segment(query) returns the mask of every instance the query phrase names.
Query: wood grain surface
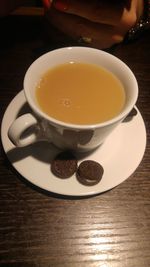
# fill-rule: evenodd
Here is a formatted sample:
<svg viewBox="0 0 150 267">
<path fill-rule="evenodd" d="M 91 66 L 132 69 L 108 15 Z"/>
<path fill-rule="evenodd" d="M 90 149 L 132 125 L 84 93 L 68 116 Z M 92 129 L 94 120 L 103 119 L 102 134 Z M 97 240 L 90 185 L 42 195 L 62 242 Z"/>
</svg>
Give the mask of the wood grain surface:
<svg viewBox="0 0 150 267">
<path fill-rule="evenodd" d="M 93 197 L 85 198 L 69 198 L 45 192 L 27 183 L 25 179 L 18 174 L 13 168 L 7 159 L 1 144 L 0 157 L 0 266 L 23 267 L 28 267 L 32 266 L 41 267 L 134 267 L 150 267 L 150 33 L 148 30 L 140 39 L 133 43 L 129 44 L 122 44 L 113 48 L 110 52 L 122 59 L 133 71 L 137 78 L 139 86 L 139 97 L 137 105 L 144 119 L 147 131 L 147 148 L 143 159 L 140 165 L 132 176 L 119 186 L 107 192 Z M 66 45 L 70 45 L 70 41 L 66 39 L 62 39 L 55 33 L 56 40 L 54 38 L 53 31 L 47 35 L 43 18 L 39 16 L 10 16 L 0 20 L 0 102 L 1 104 L 0 115 L 1 120 L 8 104 L 23 87 L 23 78 L 26 71 L 29 66 L 39 55 L 52 49 Z"/>
</svg>

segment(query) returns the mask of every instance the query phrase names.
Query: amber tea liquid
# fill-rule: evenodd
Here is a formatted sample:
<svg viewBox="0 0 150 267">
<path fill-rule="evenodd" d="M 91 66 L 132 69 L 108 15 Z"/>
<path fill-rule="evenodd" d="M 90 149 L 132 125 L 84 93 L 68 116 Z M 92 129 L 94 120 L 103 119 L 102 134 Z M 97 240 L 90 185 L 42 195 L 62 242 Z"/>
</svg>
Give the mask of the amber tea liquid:
<svg viewBox="0 0 150 267">
<path fill-rule="evenodd" d="M 107 70 L 103 68 L 93 64 L 79 63 L 73 62 L 69 62 L 55 67 L 48 70 L 43 76 L 37 86 L 36 93 L 37 101 L 39 106 L 41 110 L 50 116 L 56 119 L 67 123 L 84 125 L 89 124 L 95 124 L 105 122 L 111 119 L 117 115 L 121 112 L 124 106 L 125 102 L 125 91 L 123 85 L 117 77 Z"/>
</svg>

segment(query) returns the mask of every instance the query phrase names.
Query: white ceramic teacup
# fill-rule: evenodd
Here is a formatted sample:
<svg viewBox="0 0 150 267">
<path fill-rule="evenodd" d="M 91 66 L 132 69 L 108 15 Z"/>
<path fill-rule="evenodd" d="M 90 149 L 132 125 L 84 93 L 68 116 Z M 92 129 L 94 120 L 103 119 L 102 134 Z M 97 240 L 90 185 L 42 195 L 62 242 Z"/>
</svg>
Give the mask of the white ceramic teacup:
<svg viewBox="0 0 150 267">
<path fill-rule="evenodd" d="M 117 125 L 119 125 L 133 108 L 137 100 L 138 94 L 138 87 L 136 79 L 133 73 L 126 64 L 116 57 L 106 52 L 96 49 L 85 47 L 67 47 L 54 50 L 43 55 L 33 62 L 25 74 L 24 83 L 24 91 L 27 102 L 32 110 L 32 114 L 25 114 L 14 121 L 8 131 L 8 135 L 11 141 L 17 146 L 26 146 L 40 140 L 46 140 L 53 143 L 53 144 L 62 149 L 71 149 L 79 151 L 88 151 L 95 148 L 104 142 L 104 141 Z M 57 65 L 70 61 L 96 64 L 105 68 L 110 71 L 119 78 L 123 85 L 124 85 L 126 97 L 126 103 L 121 113 L 112 119 L 106 122 L 93 125 L 78 125 L 66 123 L 62 121 L 59 121 L 47 115 L 41 110 L 37 104 L 35 93 L 36 86 L 43 75 L 47 70 Z"/>
</svg>

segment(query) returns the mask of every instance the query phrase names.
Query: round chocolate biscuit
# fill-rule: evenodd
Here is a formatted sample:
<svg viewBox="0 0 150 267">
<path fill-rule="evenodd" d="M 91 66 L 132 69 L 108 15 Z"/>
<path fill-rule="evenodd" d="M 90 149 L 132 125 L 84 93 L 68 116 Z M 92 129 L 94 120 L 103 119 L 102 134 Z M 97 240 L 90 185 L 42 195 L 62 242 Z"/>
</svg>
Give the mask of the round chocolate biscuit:
<svg viewBox="0 0 150 267">
<path fill-rule="evenodd" d="M 71 151 L 63 151 L 54 158 L 51 163 L 51 170 L 54 175 L 58 177 L 63 179 L 71 177 L 76 171 L 77 169 L 77 160 L 74 155 L 73 155 Z"/>
<path fill-rule="evenodd" d="M 104 171 L 103 167 L 97 162 L 92 160 L 86 160 L 82 162 L 81 162 L 77 170 L 77 171 L 76 175 L 77 179 L 81 184 L 90 186 L 95 185 L 100 181 L 103 175 Z"/>
</svg>

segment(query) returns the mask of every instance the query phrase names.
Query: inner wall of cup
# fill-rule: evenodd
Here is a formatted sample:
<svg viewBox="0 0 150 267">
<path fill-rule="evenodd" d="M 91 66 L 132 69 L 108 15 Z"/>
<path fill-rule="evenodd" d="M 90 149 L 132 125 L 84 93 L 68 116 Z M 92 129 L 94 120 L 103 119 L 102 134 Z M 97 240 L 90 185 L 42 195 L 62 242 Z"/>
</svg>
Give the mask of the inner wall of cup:
<svg viewBox="0 0 150 267">
<path fill-rule="evenodd" d="M 82 62 L 87 63 L 96 64 L 105 68 L 110 71 L 119 78 L 123 85 L 125 90 L 126 96 L 126 101 L 125 105 L 124 110 L 132 108 L 135 103 L 138 94 L 137 89 L 136 79 L 131 71 L 122 61 L 115 57 L 103 51 L 95 49 L 89 48 L 74 47 L 72 48 L 64 48 L 55 50 L 47 53 L 36 60 L 29 68 L 25 76 L 24 83 L 24 87 L 26 96 L 29 103 L 34 110 L 39 110 L 35 95 L 36 87 L 44 73 L 49 69 L 57 65 L 63 64 L 63 63 L 72 61 L 77 62 Z"/>
</svg>

